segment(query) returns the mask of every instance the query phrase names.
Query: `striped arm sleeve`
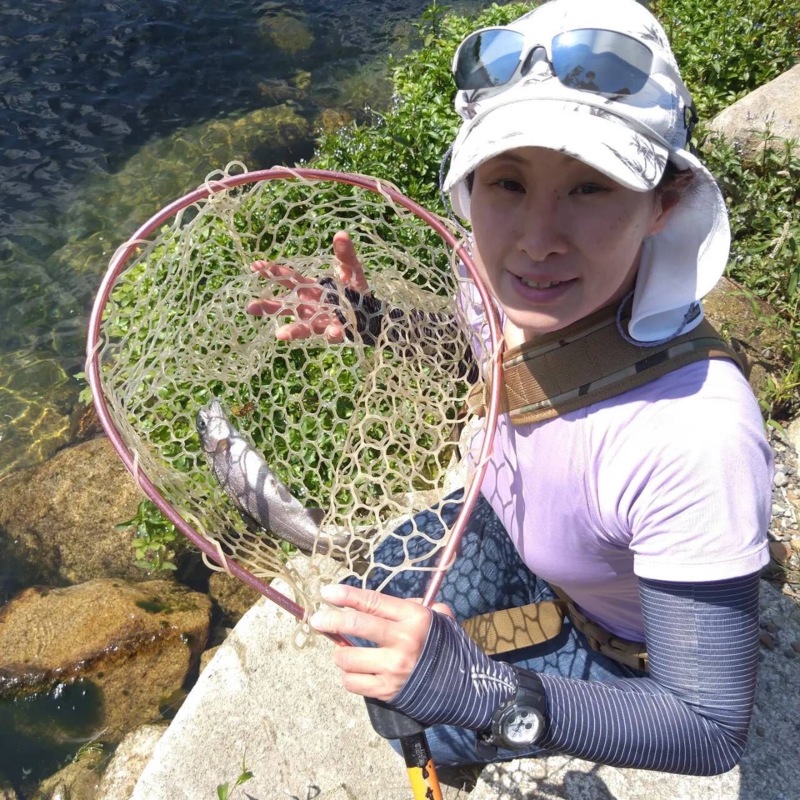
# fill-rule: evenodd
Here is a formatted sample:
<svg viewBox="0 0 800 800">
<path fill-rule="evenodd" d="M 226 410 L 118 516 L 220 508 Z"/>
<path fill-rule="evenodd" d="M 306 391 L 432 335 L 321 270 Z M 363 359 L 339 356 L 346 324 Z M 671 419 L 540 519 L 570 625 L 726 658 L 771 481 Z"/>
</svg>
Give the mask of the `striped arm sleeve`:
<svg viewBox="0 0 800 800">
<path fill-rule="evenodd" d="M 431 611 L 431 624 L 421 656 L 405 685 L 391 701 L 392 707 L 423 724 L 446 724 L 473 730 L 483 730 L 489 727 L 495 710 L 516 692 L 518 681 L 515 671 L 509 664 L 493 660 L 486 656 L 453 619 Z"/>
<path fill-rule="evenodd" d="M 706 583 L 676 583 L 640 579 L 640 588 L 650 669 L 650 676 L 601 682 L 591 682 L 545 674 L 540 674 L 548 700 L 549 727 L 543 747 L 604 764 L 698 775 L 711 775 L 725 772 L 737 764 L 744 749 L 752 710 L 758 661 L 758 607 L 759 575 Z"/>
</svg>

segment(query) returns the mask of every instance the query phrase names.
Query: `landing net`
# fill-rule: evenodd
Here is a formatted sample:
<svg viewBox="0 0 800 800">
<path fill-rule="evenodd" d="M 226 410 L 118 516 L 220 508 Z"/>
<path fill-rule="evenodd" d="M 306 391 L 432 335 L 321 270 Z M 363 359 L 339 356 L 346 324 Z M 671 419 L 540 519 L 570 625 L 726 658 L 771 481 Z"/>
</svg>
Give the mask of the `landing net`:
<svg viewBox="0 0 800 800">
<path fill-rule="evenodd" d="M 474 500 L 490 444 L 497 403 L 481 419 L 469 416 L 466 399 L 472 381 L 496 371 L 499 335 L 493 314 L 485 314 L 485 292 L 472 278 L 473 265 L 450 224 L 416 206 L 391 187 L 372 178 L 315 171 L 278 169 L 249 173 L 235 163 L 152 218 L 115 254 L 98 295 L 90 324 L 87 371 L 100 419 L 125 463 L 151 499 L 208 557 L 302 618 L 319 603 L 318 586 L 347 576 L 381 588 L 401 570 L 426 570 L 438 581 L 464 524 L 443 514 L 442 499 L 462 488 L 468 505 Z M 210 469 L 196 429 L 196 413 L 214 397 L 220 401 L 230 420 L 301 504 L 322 509 L 321 534 L 348 540 L 336 550 L 317 547 L 303 557 L 279 537 L 245 519 Z M 244 311 L 250 299 L 282 296 L 285 309 L 297 308 L 299 295 L 250 270 L 254 260 L 276 261 L 316 280 L 332 279 L 325 301 L 346 320 L 347 341 L 330 345 L 321 337 L 289 342 L 277 341 L 274 330 L 287 318 L 253 317 Z M 342 229 L 350 234 L 374 296 L 389 309 L 376 336 L 359 334 L 356 314 L 333 270 L 332 236 Z M 428 508 L 442 524 L 415 529 L 408 524 L 396 535 L 397 525 Z M 278 576 L 292 588 L 293 600 L 277 595 L 269 584 Z M 491 354 L 478 364 L 475 353 Z"/>
</svg>

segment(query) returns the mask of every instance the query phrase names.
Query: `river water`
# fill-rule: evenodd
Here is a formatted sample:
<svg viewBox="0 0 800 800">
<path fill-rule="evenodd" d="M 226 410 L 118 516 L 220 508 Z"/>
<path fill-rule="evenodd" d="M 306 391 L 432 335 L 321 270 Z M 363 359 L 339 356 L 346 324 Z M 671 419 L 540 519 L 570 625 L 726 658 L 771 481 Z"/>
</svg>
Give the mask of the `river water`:
<svg viewBox="0 0 800 800">
<path fill-rule="evenodd" d="M 140 149 L 189 126 L 288 101 L 309 121 L 324 107 L 343 108 L 357 115 L 366 103 L 378 107 L 387 102 L 386 58 L 415 46 L 415 25 L 429 0 L 294 0 L 290 3 L 271 0 L 141 0 L 135 3 L 106 0 L 0 0 L 0 377 L 0 479 L 16 469 L 41 461 L 66 442 L 65 422 L 79 393 L 74 376 L 82 367 L 86 323 L 91 300 L 111 252 L 148 216 L 134 220 L 120 212 L 118 205 L 101 202 L 77 219 L 73 209 L 86 199 L 86 190 L 115 175 Z M 313 142 L 308 140 L 274 151 L 267 140 L 253 169 L 310 156 Z M 68 257 L 91 234 L 104 244 L 78 259 Z M 451 0 L 450 7 L 463 12 L 489 5 L 472 0 Z M 197 185 L 205 175 L 187 176 L 185 191 Z M 165 204 L 172 196 L 155 198 Z"/>
</svg>

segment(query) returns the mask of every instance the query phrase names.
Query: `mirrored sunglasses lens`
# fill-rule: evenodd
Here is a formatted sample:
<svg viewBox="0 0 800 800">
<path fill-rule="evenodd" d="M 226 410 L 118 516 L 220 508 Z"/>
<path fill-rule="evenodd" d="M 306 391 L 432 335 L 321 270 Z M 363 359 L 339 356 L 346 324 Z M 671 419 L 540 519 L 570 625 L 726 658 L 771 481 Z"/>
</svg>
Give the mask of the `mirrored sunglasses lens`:
<svg viewBox="0 0 800 800">
<path fill-rule="evenodd" d="M 503 85 L 511 79 L 520 61 L 524 39 L 521 33 L 504 29 L 490 29 L 474 33 L 462 43 L 457 54 L 454 74 L 457 88 L 463 90 L 473 90 Z"/>
<path fill-rule="evenodd" d="M 643 43 L 623 34 L 610 31 L 584 29 L 565 32 L 556 36 L 552 44 L 552 63 L 554 71 L 561 82 L 571 88 L 608 94 L 634 94 L 641 90 L 649 78 L 652 61 L 652 52 Z"/>
</svg>

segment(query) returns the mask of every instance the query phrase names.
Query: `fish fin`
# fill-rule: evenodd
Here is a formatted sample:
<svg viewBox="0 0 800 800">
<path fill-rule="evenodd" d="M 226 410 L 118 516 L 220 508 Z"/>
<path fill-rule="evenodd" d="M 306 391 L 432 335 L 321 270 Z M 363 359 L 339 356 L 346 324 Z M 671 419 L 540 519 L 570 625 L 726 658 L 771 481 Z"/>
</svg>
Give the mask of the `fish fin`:
<svg viewBox="0 0 800 800">
<path fill-rule="evenodd" d="M 320 508 L 315 507 L 306 508 L 306 512 L 307 512 L 309 516 L 317 526 L 321 526 L 323 520 L 325 516 L 325 512 Z"/>
<path fill-rule="evenodd" d="M 242 520 L 248 530 L 254 533 L 262 533 L 268 531 L 259 522 L 257 519 L 247 512 L 240 509 L 237 509 Z"/>
<path fill-rule="evenodd" d="M 273 491 L 280 501 L 288 505 L 301 506 L 300 502 L 290 491 L 283 482 L 270 472 L 267 479 L 271 486 Z"/>
</svg>

